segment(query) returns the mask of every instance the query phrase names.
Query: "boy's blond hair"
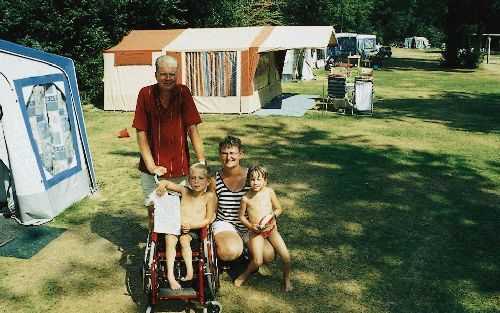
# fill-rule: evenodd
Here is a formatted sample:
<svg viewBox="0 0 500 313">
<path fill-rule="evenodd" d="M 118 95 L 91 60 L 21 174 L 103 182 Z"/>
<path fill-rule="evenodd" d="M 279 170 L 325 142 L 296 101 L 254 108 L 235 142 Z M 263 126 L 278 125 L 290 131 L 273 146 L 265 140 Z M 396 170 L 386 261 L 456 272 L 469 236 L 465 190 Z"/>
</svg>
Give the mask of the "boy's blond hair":
<svg viewBox="0 0 500 313">
<path fill-rule="evenodd" d="M 252 177 L 254 173 L 256 173 L 260 175 L 263 179 L 267 181 L 269 176 L 267 168 L 264 165 L 260 164 L 255 164 L 249 168 L 247 175 L 247 184 L 249 184 L 250 180 Z"/>
<path fill-rule="evenodd" d="M 204 174 L 207 179 L 210 179 L 212 176 L 210 168 L 206 165 L 201 163 L 196 163 L 190 166 L 190 175 L 191 175 L 193 170 L 202 170 Z"/>
</svg>

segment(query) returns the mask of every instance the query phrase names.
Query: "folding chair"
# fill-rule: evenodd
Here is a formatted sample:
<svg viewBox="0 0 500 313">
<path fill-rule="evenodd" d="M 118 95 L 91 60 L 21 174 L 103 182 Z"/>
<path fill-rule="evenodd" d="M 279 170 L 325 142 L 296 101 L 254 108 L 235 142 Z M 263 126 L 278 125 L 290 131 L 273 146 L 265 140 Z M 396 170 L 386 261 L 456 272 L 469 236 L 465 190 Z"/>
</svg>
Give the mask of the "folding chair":
<svg viewBox="0 0 500 313">
<path fill-rule="evenodd" d="M 347 85 L 346 80 L 346 76 L 337 74 L 330 74 L 328 77 L 328 91 L 327 100 L 325 105 L 325 109 L 328 110 L 328 104 L 332 104 L 334 109 L 337 110 L 338 106 L 335 104 L 339 101 L 343 101 L 344 110 L 349 102 Z"/>
</svg>

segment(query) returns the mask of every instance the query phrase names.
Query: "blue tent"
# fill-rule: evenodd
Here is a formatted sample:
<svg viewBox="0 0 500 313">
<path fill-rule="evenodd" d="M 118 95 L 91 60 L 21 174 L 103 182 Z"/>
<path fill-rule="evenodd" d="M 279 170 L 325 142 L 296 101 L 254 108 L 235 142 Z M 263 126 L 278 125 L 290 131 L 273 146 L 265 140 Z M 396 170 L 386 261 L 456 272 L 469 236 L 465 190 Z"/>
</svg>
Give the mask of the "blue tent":
<svg viewBox="0 0 500 313">
<path fill-rule="evenodd" d="M 69 206 L 96 191 L 97 187 L 86 133 L 84 120 L 79 97 L 74 65 L 71 59 L 43 52 L 8 42 L 0 40 L 0 177 L 4 181 L 0 185 L 0 202 L 23 224 L 40 224 L 51 220 Z"/>
</svg>

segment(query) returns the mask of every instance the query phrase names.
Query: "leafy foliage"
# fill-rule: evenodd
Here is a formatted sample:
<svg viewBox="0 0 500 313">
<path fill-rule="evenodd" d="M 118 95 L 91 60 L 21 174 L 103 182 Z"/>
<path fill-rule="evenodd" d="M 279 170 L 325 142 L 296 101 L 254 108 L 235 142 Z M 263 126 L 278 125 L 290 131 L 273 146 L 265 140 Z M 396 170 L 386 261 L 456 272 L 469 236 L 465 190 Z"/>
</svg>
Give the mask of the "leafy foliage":
<svg viewBox="0 0 500 313">
<path fill-rule="evenodd" d="M 281 8 L 283 4 L 282 0 L 275 1 L 269 0 L 211 0 L 203 1 L 191 0 L 186 3 L 186 18 L 191 27 L 240 27 L 253 26 L 276 25 L 282 25 L 284 21 Z"/>
<path fill-rule="evenodd" d="M 427 37 L 433 46 L 440 46 L 444 38 L 447 48 L 443 55 L 445 64 L 451 66 L 478 63 L 458 60 L 459 50 L 478 51 L 481 47 L 481 38 L 477 37 L 473 42 L 467 41 L 470 34 L 500 29 L 500 0 L 486 0 L 478 2 L 471 0 L 450 0 L 446 1 L 424 0 L 333 0 L 329 1 L 315 0 L 171 0 L 40 0 L 35 3 L 29 0 L 0 0 L 0 38 L 38 49 L 70 57 L 75 61 L 80 88 L 84 100 L 97 104 L 102 97 L 103 85 L 101 80 L 103 73 L 102 51 L 116 45 L 126 33 L 134 29 L 159 29 L 197 27 L 226 27 L 268 25 L 333 25 L 338 32 L 375 33 L 384 44 L 401 41 L 406 37 L 418 35 Z M 478 54 L 474 53 L 462 53 L 462 57 L 468 59 Z"/>
<path fill-rule="evenodd" d="M 103 66 L 102 51 L 116 44 L 124 34 L 135 28 L 149 27 L 154 28 L 167 28 L 184 22 L 171 13 L 182 13 L 176 6 L 181 0 L 153 0 L 141 5 L 145 1 L 125 0 L 41 0 L 35 5 L 30 0 L 0 0 L 0 38 L 48 52 L 62 55 L 74 59 L 81 94 L 84 101 L 97 103 L 101 98 L 103 90 L 102 78 L 103 74 Z"/>
<path fill-rule="evenodd" d="M 241 1 L 240 6 L 236 12 L 236 17 L 240 24 L 239 26 L 254 26 L 263 25 L 270 26 L 279 25 L 283 24 L 283 18 L 282 14 L 280 10 L 281 1 L 271 0 L 252 0 L 250 1 Z"/>
<path fill-rule="evenodd" d="M 481 51 L 483 35 L 487 29 L 499 29 L 500 25 L 498 18 L 500 14 L 500 5 L 498 0 L 487 0 L 478 2 L 470 0 L 448 0 L 448 10 L 445 16 L 444 32 L 445 34 L 445 44 L 446 48 L 443 51 L 443 56 L 442 65 L 449 67 L 458 67 L 477 68 L 483 60 L 484 55 Z"/>
</svg>

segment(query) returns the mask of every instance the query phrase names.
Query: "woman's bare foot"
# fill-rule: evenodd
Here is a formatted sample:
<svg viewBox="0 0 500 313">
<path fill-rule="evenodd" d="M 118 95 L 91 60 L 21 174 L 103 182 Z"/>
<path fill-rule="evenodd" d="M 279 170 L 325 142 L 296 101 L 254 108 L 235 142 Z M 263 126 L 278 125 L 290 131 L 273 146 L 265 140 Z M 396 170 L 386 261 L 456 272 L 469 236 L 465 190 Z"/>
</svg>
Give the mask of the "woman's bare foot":
<svg viewBox="0 0 500 313">
<path fill-rule="evenodd" d="M 234 282 L 234 285 L 238 287 L 242 286 L 243 284 L 246 280 L 248 278 L 249 274 L 245 271 L 237 277 Z"/>
<path fill-rule="evenodd" d="M 182 286 L 176 281 L 174 277 L 168 277 L 167 279 L 169 283 L 171 289 L 174 290 L 178 290 L 182 289 Z"/>
<path fill-rule="evenodd" d="M 285 280 L 284 282 L 283 289 L 285 292 L 289 292 L 293 290 L 293 286 L 290 280 Z"/>
</svg>

